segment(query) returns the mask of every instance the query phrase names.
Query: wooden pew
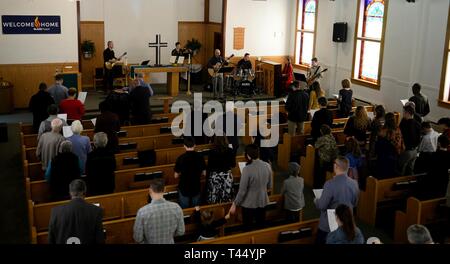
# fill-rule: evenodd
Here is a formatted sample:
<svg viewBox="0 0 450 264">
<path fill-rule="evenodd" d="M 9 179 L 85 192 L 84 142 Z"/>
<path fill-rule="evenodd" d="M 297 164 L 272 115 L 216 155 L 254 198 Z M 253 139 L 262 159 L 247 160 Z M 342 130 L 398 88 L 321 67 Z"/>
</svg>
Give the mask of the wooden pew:
<svg viewBox="0 0 450 264">
<path fill-rule="evenodd" d="M 319 219 L 285 225 L 273 227 L 245 233 L 221 237 L 215 239 L 196 242 L 193 244 L 313 244 L 316 237 Z M 290 230 L 295 232 L 300 231 L 297 236 L 294 235 L 290 238 L 285 238 L 289 241 L 280 241 L 280 235 L 282 232 L 289 233 Z"/>
<path fill-rule="evenodd" d="M 173 178 L 174 173 L 173 171 L 174 163 L 164 165 L 118 171 L 115 172 L 115 192 L 122 192 L 144 188 L 148 188 L 152 172 L 154 176 L 159 176 L 162 174 L 165 180 L 165 185 L 177 185 L 179 181 Z M 50 198 L 49 184 L 44 180 L 40 181 L 30 181 L 28 180 L 29 186 L 26 186 L 27 192 L 27 197 L 36 203 L 48 202 Z M 240 181 L 240 172 L 238 162 L 245 162 L 245 156 L 236 156 L 236 167 L 232 169 L 232 173 L 235 179 L 235 183 Z M 149 174 L 148 176 L 143 175 L 136 178 L 136 174 L 140 173 Z"/>
<path fill-rule="evenodd" d="M 106 231 L 107 240 L 106 241 L 107 244 L 123 244 L 134 243 L 133 236 L 133 229 L 135 217 L 130 217 L 130 218 L 108 221 L 103 222 L 103 227 Z M 198 224 L 190 218 L 196 209 L 194 208 L 183 209 L 183 213 L 185 217 L 185 236 L 191 235 L 196 233 L 198 229 Z M 226 203 L 222 204 L 200 206 L 200 210 L 214 210 L 215 216 L 219 216 L 229 210 L 231 203 Z M 269 197 L 271 202 L 276 204 L 277 212 L 274 210 L 268 210 L 273 211 L 270 219 L 274 219 L 274 214 L 278 218 L 284 217 L 277 208 L 282 208 L 282 197 L 279 195 Z M 39 244 L 44 244 L 48 243 L 48 232 L 38 232 L 34 226 L 33 231 L 35 237 L 32 237 L 32 240 Z M 237 215 L 231 218 L 224 227 L 240 225 L 242 221 L 241 211 L 237 210 Z"/>
<path fill-rule="evenodd" d="M 278 158 L 277 156 L 278 165 L 282 170 L 287 170 L 288 164 L 290 160 L 292 153 L 298 152 L 300 156 L 306 155 L 306 150 L 305 145 L 310 137 L 310 134 L 291 136 L 286 132 L 283 136 L 283 141 L 278 146 Z M 332 130 L 332 133 L 335 138 L 338 145 L 345 144 L 346 137 L 344 133 L 342 128 L 337 128 Z"/>
<path fill-rule="evenodd" d="M 408 227 L 414 224 L 420 224 L 425 225 L 435 223 L 443 219 L 439 219 L 439 211 L 440 207 L 446 203 L 446 198 L 440 198 L 429 200 L 421 201 L 414 197 L 409 197 L 407 201 L 406 211 L 401 211 L 397 210 L 395 216 L 395 222 L 394 241 L 397 243 L 407 243 L 407 236 L 406 231 Z"/>
<path fill-rule="evenodd" d="M 178 179 L 173 178 L 174 172 L 174 164 L 172 163 L 170 164 L 144 168 L 132 169 L 116 171 L 115 174 L 115 191 L 118 192 L 126 191 L 131 189 L 144 188 L 149 184 L 150 179 L 156 176 L 163 176 L 165 180 L 166 185 L 178 184 Z M 245 162 L 245 156 L 236 156 L 236 167 L 232 169 L 232 173 L 234 178 L 234 182 L 239 182 L 240 176 L 240 172 L 238 164 L 240 162 Z M 142 175 L 143 174 L 149 174 L 146 176 Z M 140 174 L 140 176 L 136 176 L 136 174 Z"/>
<path fill-rule="evenodd" d="M 118 133 L 118 136 L 124 138 L 133 138 L 140 137 L 151 136 L 170 133 L 171 123 L 159 123 L 155 124 L 132 126 L 128 126 L 122 127 L 120 133 Z M 38 143 L 37 138 L 37 134 L 25 135 L 21 132 L 21 137 L 23 137 L 23 141 L 24 145 L 28 148 L 36 147 Z M 93 129 L 87 129 L 82 131 L 82 135 L 87 136 L 92 140 L 95 133 Z"/>
<path fill-rule="evenodd" d="M 387 179 L 379 180 L 371 176 L 367 178 L 366 186 L 366 190 L 360 192 L 360 196 L 357 208 L 357 217 L 367 224 L 375 226 L 377 211 L 377 205 L 381 202 L 385 202 L 406 199 L 412 192 L 417 182 L 419 175 L 414 175 L 412 176 L 403 176 Z"/>
<path fill-rule="evenodd" d="M 174 118 L 179 114 L 177 113 L 156 113 L 152 115 L 152 123 L 156 123 L 165 122 L 165 123 L 172 122 Z M 33 134 L 32 124 L 28 123 L 19 123 L 20 127 L 20 130 L 24 135 L 28 135 Z M 81 120 L 84 129 L 94 129 L 94 126 L 91 120 Z"/>
<path fill-rule="evenodd" d="M 185 148 L 183 146 L 179 147 L 175 147 L 163 148 L 155 149 L 156 156 L 156 160 L 155 165 L 159 165 L 175 163 L 176 159 L 185 152 Z M 116 161 L 116 169 L 119 170 L 139 168 L 139 164 L 137 163 L 138 153 L 136 152 L 129 152 L 127 153 L 121 153 L 115 155 Z M 201 151 L 199 152 L 207 151 L 214 146 L 210 144 L 206 144 L 204 145 L 200 145 L 196 146 L 196 151 Z M 160 144 L 161 142 L 156 141 L 155 145 L 156 144 Z"/>
<path fill-rule="evenodd" d="M 174 154 L 169 151 L 173 151 L 175 146 L 181 146 L 182 143 L 173 144 L 175 137 L 171 134 L 167 134 L 165 135 L 144 137 L 127 139 L 121 139 L 121 144 L 131 144 L 132 148 L 134 145 L 140 151 L 144 150 L 155 149 L 157 156 L 157 164 L 165 164 L 174 162 L 175 161 L 166 162 L 167 158 Z M 25 178 L 29 177 L 31 181 L 42 180 L 44 179 L 44 175 L 41 162 L 35 161 L 36 158 L 31 158 L 32 162 L 31 164 L 29 160 L 24 161 L 23 165 Z M 115 154 L 118 170 L 131 168 L 138 168 L 139 165 L 136 159 L 136 164 L 124 165 L 123 159 L 128 158 L 137 158 L 138 156 L 137 152 L 126 152 L 119 154 Z M 177 147 L 178 153 L 185 148 L 182 147 Z M 26 150 L 31 152 L 28 155 L 35 155 L 35 150 L 34 151 Z M 199 145 L 198 148 L 203 149 L 203 145 Z"/>
</svg>

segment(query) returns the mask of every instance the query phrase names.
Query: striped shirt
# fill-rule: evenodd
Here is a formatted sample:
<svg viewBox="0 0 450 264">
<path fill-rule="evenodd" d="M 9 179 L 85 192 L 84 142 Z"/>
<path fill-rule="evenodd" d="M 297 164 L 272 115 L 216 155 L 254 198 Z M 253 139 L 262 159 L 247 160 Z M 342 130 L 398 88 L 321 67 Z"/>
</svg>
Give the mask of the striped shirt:
<svg viewBox="0 0 450 264">
<path fill-rule="evenodd" d="M 134 239 L 137 243 L 146 244 L 174 244 L 174 236 L 180 236 L 184 234 L 185 230 L 183 213 L 181 207 L 175 203 L 167 201 L 163 198 L 158 200 L 154 200 L 149 204 L 139 209 L 136 218 L 134 226 Z"/>
</svg>

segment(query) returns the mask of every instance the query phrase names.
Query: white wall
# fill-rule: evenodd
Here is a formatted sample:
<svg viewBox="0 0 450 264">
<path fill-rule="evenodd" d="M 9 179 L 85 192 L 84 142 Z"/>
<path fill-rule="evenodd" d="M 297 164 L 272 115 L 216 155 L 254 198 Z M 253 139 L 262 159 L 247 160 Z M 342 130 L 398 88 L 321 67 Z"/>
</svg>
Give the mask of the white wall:
<svg viewBox="0 0 450 264">
<path fill-rule="evenodd" d="M 276 56 L 289 54 L 291 48 L 292 14 L 291 9 L 296 0 L 271 0 L 263 1 L 241 0 L 228 0 L 226 24 L 226 56 L 233 53 L 237 56 L 243 56 L 247 51 L 254 56 Z M 233 50 L 233 27 L 245 27 L 245 44 L 243 50 Z"/>
<path fill-rule="evenodd" d="M 42 63 L 73 62 L 78 62 L 78 56 L 76 10 L 76 3 L 67 1 L 45 0 L 2 0 L 0 3 L 0 15 L 54 15 L 61 16 L 61 34 L 41 35 L 6 35 L 0 34 L 0 64 L 19 64 Z"/>
<path fill-rule="evenodd" d="M 209 14 L 209 18 L 210 22 L 221 23 L 222 23 L 222 17 L 223 5 L 223 1 L 221 0 L 210 0 L 210 4 L 209 9 L 210 7 Z"/>
<path fill-rule="evenodd" d="M 83 21 L 103 21 L 104 19 L 104 0 L 80 0 L 80 20 Z"/>
<path fill-rule="evenodd" d="M 174 47 L 174 43 L 178 40 L 178 21 L 203 21 L 204 17 L 204 0 L 133 0 L 129 1 L 125 0 L 82 0 L 81 16 L 82 20 L 103 20 L 105 27 L 105 41 L 114 40 L 116 55 L 120 55 L 126 51 L 127 53 L 127 59 L 129 63 L 139 63 L 144 60 L 150 59 L 152 63 L 156 63 L 155 48 L 148 48 L 148 43 L 155 41 L 155 34 L 161 34 L 163 42 L 168 42 L 168 48 L 162 48 L 161 55 L 161 64 L 167 64 L 169 60 L 171 51 Z M 166 83 L 166 78 L 165 74 L 151 74 L 151 83 Z"/>
<path fill-rule="evenodd" d="M 414 4 L 403 1 L 389 0 L 384 52 L 384 59 L 382 67 L 381 89 L 377 90 L 357 85 L 353 85 L 355 97 L 375 103 L 383 104 L 391 111 L 401 111 L 400 99 L 408 98 L 412 95 L 411 87 L 414 82 L 422 83 L 423 91 L 429 98 L 432 111 L 428 118 L 434 121 L 443 116 L 449 116 L 449 110 L 437 106 L 440 85 L 440 81 L 449 4 L 449 0 L 418 1 Z M 316 55 L 324 66 L 328 67 L 329 70 L 321 84 L 332 94 L 338 91 L 340 87 L 340 81 L 345 78 L 350 78 L 353 58 L 353 42 L 356 17 L 356 1 L 319 1 L 317 38 L 316 43 Z M 348 22 L 348 35 L 346 43 L 332 43 L 332 26 L 334 22 Z M 294 42 L 294 28 L 292 28 L 291 42 Z M 294 54 L 293 46 L 291 46 L 291 54 Z M 291 7 L 295 10 L 295 1 Z"/>
</svg>

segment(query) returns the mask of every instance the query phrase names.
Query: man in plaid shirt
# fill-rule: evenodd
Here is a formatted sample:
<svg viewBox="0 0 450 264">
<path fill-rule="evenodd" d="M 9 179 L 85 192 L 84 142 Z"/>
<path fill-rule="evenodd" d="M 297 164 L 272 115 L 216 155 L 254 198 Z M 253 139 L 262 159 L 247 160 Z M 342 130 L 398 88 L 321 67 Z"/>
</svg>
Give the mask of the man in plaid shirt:
<svg viewBox="0 0 450 264">
<path fill-rule="evenodd" d="M 136 218 L 134 226 L 134 239 L 137 243 L 146 244 L 174 244 L 174 236 L 180 236 L 184 234 L 185 230 L 183 212 L 180 206 L 175 203 L 167 201 L 163 198 L 164 190 L 164 180 L 155 180 L 150 185 L 149 193 L 152 199 L 151 203 L 139 209 Z"/>
</svg>

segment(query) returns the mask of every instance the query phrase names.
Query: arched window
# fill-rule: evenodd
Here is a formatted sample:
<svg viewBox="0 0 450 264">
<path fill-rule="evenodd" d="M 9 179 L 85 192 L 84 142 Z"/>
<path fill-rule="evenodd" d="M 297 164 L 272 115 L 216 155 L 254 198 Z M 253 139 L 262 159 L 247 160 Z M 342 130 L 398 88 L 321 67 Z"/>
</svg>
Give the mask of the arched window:
<svg viewBox="0 0 450 264">
<path fill-rule="evenodd" d="M 297 17 L 295 43 L 295 53 L 294 55 L 295 59 L 294 63 L 298 65 L 309 66 L 312 59 L 314 55 L 315 39 L 316 28 L 317 8 L 317 0 L 298 0 L 297 5 Z"/>
<path fill-rule="evenodd" d="M 352 81 L 370 87 L 379 88 L 380 82 L 383 53 L 385 26 L 387 14 L 387 4 L 388 0 L 359 0 L 358 5 L 357 22 L 356 20 L 357 30 L 355 33 L 355 43 L 352 76 Z"/>
<path fill-rule="evenodd" d="M 447 34 L 444 51 L 444 56 L 441 80 L 441 86 L 439 98 L 439 104 L 440 106 L 450 108 L 450 5 L 449 8 L 449 12 L 447 28 Z"/>
</svg>

